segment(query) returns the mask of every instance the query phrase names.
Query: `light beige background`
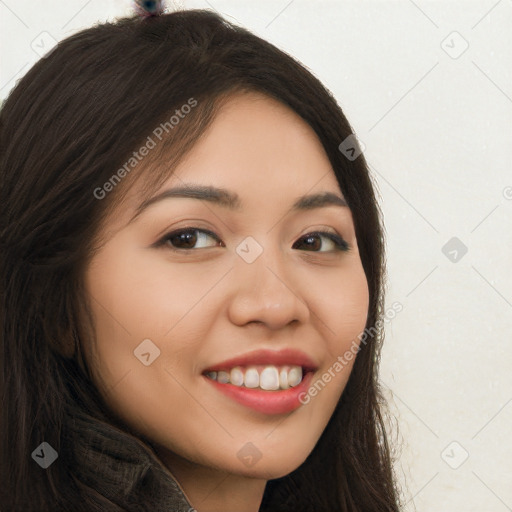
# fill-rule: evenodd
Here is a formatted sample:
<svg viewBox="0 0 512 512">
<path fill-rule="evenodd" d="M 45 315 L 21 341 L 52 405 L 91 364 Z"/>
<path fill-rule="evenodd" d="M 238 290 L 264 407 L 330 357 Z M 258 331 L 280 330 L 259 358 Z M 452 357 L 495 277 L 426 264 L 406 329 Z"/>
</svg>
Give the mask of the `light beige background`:
<svg viewBox="0 0 512 512">
<path fill-rule="evenodd" d="M 403 445 L 396 467 L 402 482 L 406 512 L 503 512 L 512 508 L 512 186 L 512 4 L 511 0 L 469 1 L 243 1 L 194 1 L 168 2 L 169 7 L 212 8 L 294 55 L 328 86 L 338 100 L 365 147 L 365 153 L 377 186 L 387 232 L 388 262 L 388 307 L 397 300 L 404 309 L 386 326 L 386 342 L 382 360 L 382 382 L 398 424 Z M 2 0 L 0 4 L 1 63 L 0 98 L 5 98 L 15 83 L 51 44 L 95 23 L 128 14 L 131 3 L 127 0 L 52 0 L 28 1 Z"/>
</svg>

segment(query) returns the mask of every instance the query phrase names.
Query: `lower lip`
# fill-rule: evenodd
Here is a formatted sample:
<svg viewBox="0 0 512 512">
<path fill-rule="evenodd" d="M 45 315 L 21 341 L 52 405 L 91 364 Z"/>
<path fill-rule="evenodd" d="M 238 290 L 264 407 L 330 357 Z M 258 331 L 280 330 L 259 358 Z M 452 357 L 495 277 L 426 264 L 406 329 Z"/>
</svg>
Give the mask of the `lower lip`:
<svg viewBox="0 0 512 512">
<path fill-rule="evenodd" d="M 239 403 L 256 411 L 266 414 L 282 414 L 291 412 L 303 405 L 299 398 L 306 394 L 313 376 L 313 372 L 307 372 L 304 376 L 300 384 L 292 388 L 285 390 L 265 391 L 265 390 L 241 387 L 230 384 L 222 384 L 205 376 L 204 378 L 208 381 L 218 390 Z"/>
</svg>

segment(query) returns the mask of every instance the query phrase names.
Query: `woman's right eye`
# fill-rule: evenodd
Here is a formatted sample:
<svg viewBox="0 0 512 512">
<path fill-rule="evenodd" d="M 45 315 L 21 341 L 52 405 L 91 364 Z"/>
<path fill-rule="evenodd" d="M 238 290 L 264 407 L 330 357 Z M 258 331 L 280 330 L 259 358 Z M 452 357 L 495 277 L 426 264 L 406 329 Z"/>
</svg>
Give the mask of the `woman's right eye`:
<svg viewBox="0 0 512 512">
<path fill-rule="evenodd" d="M 156 245 L 159 246 L 170 247 L 174 251 L 179 251 L 197 249 L 218 246 L 224 246 L 224 244 L 216 234 L 208 230 L 191 227 L 186 227 L 166 234 Z M 214 244 L 208 244 L 208 239 L 212 239 L 217 242 Z M 199 243 L 199 247 L 195 245 Z"/>
</svg>

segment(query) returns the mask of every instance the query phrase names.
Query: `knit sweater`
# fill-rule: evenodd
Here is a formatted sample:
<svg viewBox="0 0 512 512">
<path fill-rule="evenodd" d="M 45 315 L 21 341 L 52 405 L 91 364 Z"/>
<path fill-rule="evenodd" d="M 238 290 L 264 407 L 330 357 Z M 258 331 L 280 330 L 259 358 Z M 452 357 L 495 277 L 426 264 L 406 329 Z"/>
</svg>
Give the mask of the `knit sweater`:
<svg viewBox="0 0 512 512">
<path fill-rule="evenodd" d="M 72 416 L 68 416 L 62 439 L 64 443 L 65 450 L 70 458 L 70 466 L 79 486 L 93 489 L 97 503 L 102 505 L 104 510 L 116 510 L 125 512 L 196 512 L 191 505 L 171 473 L 163 464 L 150 447 L 135 436 L 124 432 L 115 426 L 96 419 L 77 409 Z"/>
</svg>

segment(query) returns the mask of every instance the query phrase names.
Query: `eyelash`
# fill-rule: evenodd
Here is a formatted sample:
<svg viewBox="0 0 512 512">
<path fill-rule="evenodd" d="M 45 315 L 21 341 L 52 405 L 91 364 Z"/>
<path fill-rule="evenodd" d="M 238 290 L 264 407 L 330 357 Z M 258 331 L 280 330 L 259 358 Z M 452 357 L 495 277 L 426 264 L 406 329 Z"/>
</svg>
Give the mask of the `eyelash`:
<svg viewBox="0 0 512 512">
<path fill-rule="evenodd" d="M 172 252 L 179 253 L 194 251 L 199 250 L 196 248 L 174 248 L 168 243 L 170 239 L 181 234 L 193 232 L 197 232 L 205 234 L 213 238 L 218 242 L 222 242 L 218 236 L 213 232 L 209 230 L 191 226 L 189 227 L 185 227 L 168 233 L 161 238 L 155 245 L 155 247 L 164 247 L 169 248 Z M 324 236 L 334 243 L 336 247 L 334 251 L 346 252 L 350 249 L 350 245 L 340 236 L 336 232 L 322 231 L 313 231 L 300 237 L 299 240 L 303 240 L 316 235 L 319 236 Z M 305 251 L 307 252 L 326 253 L 330 253 L 333 251 Z"/>
</svg>

